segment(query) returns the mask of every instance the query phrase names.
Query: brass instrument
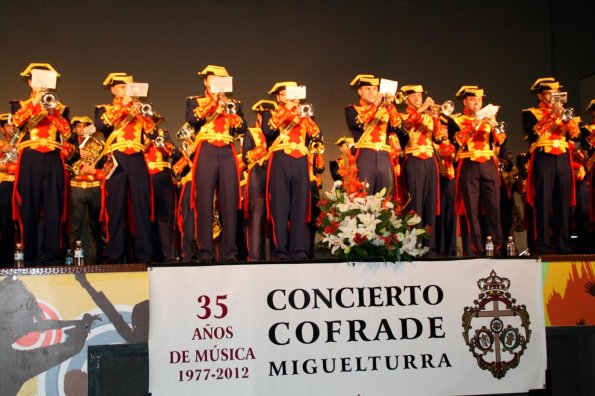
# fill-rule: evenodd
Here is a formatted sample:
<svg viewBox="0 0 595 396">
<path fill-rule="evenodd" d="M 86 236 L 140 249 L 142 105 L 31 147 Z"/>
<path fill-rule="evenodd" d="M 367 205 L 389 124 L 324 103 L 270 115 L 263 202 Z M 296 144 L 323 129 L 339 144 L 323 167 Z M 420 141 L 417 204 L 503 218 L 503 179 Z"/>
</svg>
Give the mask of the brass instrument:
<svg viewBox="0 0 595 396">
<path fill-rule="evenodd" d="M 323 142 L 319 141 L 311 141 L 308 147 L 310 152 L 311 153 L 317 155 L 323 154 L 325 150 L 325 147 Z"/>
<path fill-rule="evenodd" d="M 221 235 L 222 231 L 222 226 L 221 224 L 219 211 L 218 209 L 214 209 L 213 216 L 213 233 L 212 238 L 215 239 L 217 238 Z"/>
<path fill-rule="evenodd" d="M 154 146 L 157 148 L 164 148 L 165 146 L 165 138 L 162 136 L 157 136 L 153 141 Z"/>
<path fill-rule="evenodd" d="M 506 131 L 506 123 L 503 121 L 498 121 L 494 127 L 495 132 L 498 134 L 505 133 Z"/>
<path fill-rule="evenodd" d="M 572 108 L 564 108 L 562 112 L 562 120 L 563 122 L 567 122 L 574 118 L 574 109 Z"/>
<path fill-rule="evenodd" d="M 388 105 L 393 103 L 397 105 L 399 105 L 405 102 L 406 98 L 406 96 L 402 91 L 398 91 L 395 95 L 390 95 L 384 96 L 382 100 L 381 105 Z"/>
<path fill-rule="evenodd" d="M 140 106 L 139 110 L 142 116 L 147 117 L 152 117 L 154 114 L 154 112 L 152 104 L 148 103 L 142 103 Z"/>
<path fill-rule="evenodd" d="M 313 117 L 314 115 L 314 108 L 312 104 L 308 103 L 304 103 L 299 106 L 299 112 L 300 118 L 304 118 Z"/>
<path fill-rule="evenodd" d="M 40 100 L 40 103 L 44 108 L 49 109 L 53 109 L 57 106 L 58 102 L 58 97 L 56 93 L 52 92 L 45 92 L 42 96 Z"/>
<path fill-rule="evenodd" d="M 8 144 L 12 147 L 10 151 L 4 153 L 4 155 L 0 160 L 0 164 L 16 163 L 18 159 L 18 155 L 17 144 L 19 138 L 20 132 L 20 131 L 15 129 L 15 131 L 11 139 Z"/>
<path fill-rule="evenodd" d="M 78 148 L 83 148 L 90 153 L 90 156 L 86 158 L 81 158 L 76 161 L 71 167 L 72 172 L 77 176 L 81 176 L 84 172 L 83 171 L 83 166 L 95 166 L 99 160 L 105 144 L 104 142 L 91 136 L 86 137 Z"/>
<path fill-rule="evenodd" d="M 190 156 L 188 152 L 188 139 L 195 139 L 195 132 L 194 128 L 190 124 L 186 122 L 177 130 L 175 135 L 177 139 L 182 141 L 182 149 L 184 153 L 188 156 Z"/>
<path fill-rule="evenodd" d="M 226 101 L 224 105 L 225 112 L 226 112 L 229 114 L 236 114 L 238 110 L 238 103 L 236 100 L 230 99 Z"/>
<path fill-rule="evenodd" d="M 455 106 L 453 101 L 449 100 L 447 100 L 440 105 L 436 104 L 430 106 L 426 112 L 434 117 L 437 117 L 441 115 L 449 116 L 454 112 Z"/>
</svg>

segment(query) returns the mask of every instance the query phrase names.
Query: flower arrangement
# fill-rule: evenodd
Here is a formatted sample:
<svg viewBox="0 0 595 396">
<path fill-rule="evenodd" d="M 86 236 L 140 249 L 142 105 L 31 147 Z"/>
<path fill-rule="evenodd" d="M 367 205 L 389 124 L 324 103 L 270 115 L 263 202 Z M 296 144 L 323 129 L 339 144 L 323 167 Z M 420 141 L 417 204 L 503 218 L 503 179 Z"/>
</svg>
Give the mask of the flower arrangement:
<svg viewBox="0 0 595 396">
<path fill-rule="evenodd" d="M 344 181 L 336 181 L 331 190 L 326 192 L 317 205 L 322 209 L 316 223 L 323 238 L 321 243 L 329 249 L 332 255 L 343 257 L 348 260 L 371 259 L 383 258 L 384 260 L 396 262 L 422 256 L 428 251 L 421 241 L 429 237 L 429 229 L 416 227 L 422 220 L 416 213 L 405 210 L 406 205 L 400 205 L 387 197 L 385 189 L 374 195 L 368 195 L 365 185 L 358 179 L 355 159 L 347 149 L 342 149 L 342 158 L 339 165 L 339 173 Z"/>
</svg>

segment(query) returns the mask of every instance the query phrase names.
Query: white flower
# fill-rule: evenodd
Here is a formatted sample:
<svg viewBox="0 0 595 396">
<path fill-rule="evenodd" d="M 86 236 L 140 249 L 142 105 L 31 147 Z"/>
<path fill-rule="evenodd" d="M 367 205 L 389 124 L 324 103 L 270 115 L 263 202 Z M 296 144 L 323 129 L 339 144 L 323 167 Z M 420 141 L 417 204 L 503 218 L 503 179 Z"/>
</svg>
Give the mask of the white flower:
<svg viewBox="0 0 595 396">
<path fill-rule="evenodd" d="M 414 214 L 407 220 L 407 224 L 411 226 L 419 224 L 421 221 L 421 219 L 419 215 L 418 214 Z"/>
</svg>

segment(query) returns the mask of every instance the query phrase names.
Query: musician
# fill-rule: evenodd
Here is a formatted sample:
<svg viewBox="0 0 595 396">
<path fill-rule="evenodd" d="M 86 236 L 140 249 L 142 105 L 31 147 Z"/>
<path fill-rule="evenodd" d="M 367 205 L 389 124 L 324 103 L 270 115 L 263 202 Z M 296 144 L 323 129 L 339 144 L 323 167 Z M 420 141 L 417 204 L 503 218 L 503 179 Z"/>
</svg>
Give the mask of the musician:
<svg viewBox="0 0 595 396">
<path fill-rule="evenodd" d="M 396 133 L 401 124 L 401 119 L 394 104 L 384 100 L 385 94 L 378 94 L 379 80 L 372 75 L 360 74 L 351 81 L 350 86 L 357 90 L 360 99 L 359 104 L 346 107 L 345 114 L 348 127 L 353 134 L 356 150 L 356 161 L 358 169 L 358 177 L 364 182 L 368 183 L 368 190 L 369 194 L 375 194 L 385 188 L 387 197 L 393 196 L 396 177 L 395 173 L 400 147 Z"/>
<path fill-rule="evenodd" d="M 97 129 L 106 135 L 106 146 L 105 151 L 108 155 L 107 163 L 111 163 L 110 154 L 116 165 L 111 175 L 107 173 L 103 188 L 103 202 L 102 213 L 107 223 L 108 244 L 105 250 L 105 259 L 107 263 L 123 263 L 125 259 L 125 224 L 127 216 L 133 216 L 134 230 L 134 260 L 145 263 L 151 261 L 152 255 L 151 232 L 152 207 L 151 180 L 143 154 L 145 147 L 145 134 L 155 128 L 155 124 L 151 116 L 140 114 L 140 101 L 127 95 L 126 85 L 133 82 L 133 77 L 125 73 L 110 73 L 102 84 L 110 89 L 113 96 L 112 104 L 98 105 L 96 109 L 94 123 Z M 128 206 L 132 209 L 131 213 L 127 213 Z"/>
<path fill-rule="evenodd" d="M 433 99 L 427 95 L 424 101 L 423 96 L 424 91 L 422 85 L 406 85 L 401 88 L 407 107 L 404 113 L 400 113 L 403 128 L 399 132 L 401 144 L 405 145 L 403 166 L 406 187 L 411 199 L 410 208 L 420 215 L 421 219 L 420 227 L 429 226 L 433 231 L 436 227 L 436 216 L 440 214 L 440 199 L 438 164 L 435 154 L 434 144 L 445 138 L 447 129 L 443 129 L 439 119 L 440 110 L 436 109 Z M 436 233 L 431 231 L 427 246 L 431 256 L 436 254 Z"/>
<path fill-rule="evenodd" d="M 457 219 L 455 207 L 455 194 L 456 186 L 454 160 L 456 148 L 446 135 L 438 145 L 436 158 L 438 159 L 440 202 L 440 214 L 436 219 L 435 237 L 436 243 L 436 252 L 441 255 L 449 257 L 453 257 L 457 255 Z M 447 128 L 448 122 L 448 117 L 442 114 L 440 121 L 444 128 Z"/>
<path fill-rule="evenodd" d="M 194 211 L 191 207 L 192 187 L 192 177 L 193 175 L 192 166 L 194 158 L 194 154 L 191 150 L 193 145 L 194 136 L 192 136 L 194 128 L 186 124 L 181 128 L 188 128 L 193 130 L 183 143 L 181 148 L 178 152 L 179 156 L 174 154 L 174 162 L 172 166 L 172 173 L 179 179 L 178 184 L 178 192 L 179 198 L 177 204 L 177 228 L 180 234 L 180 262 L 184 264 L 190 264 L 194 258 L 194 241 L 195 235 L 194 231 L 195 223 Z"/>
<path fill-rule="evenodd" d="M 264 116 L 270 119 L 271 112 L 277 110 L 277 105 L 274 101 L 260 100 L 251 107 L 256 114 L 256 121 L 254 127 L 249 128 L 243 139 L 242 152 L 244 162 L 247 167 L 248 175 L 244 198 L 244 216 L 247 221 L 247 235 L 248 261 L 265 261 L 266 225 L 266 196 L 267 160 L 268 156 L 267 141 L 262 129 L 262 121 Z"/>
<path fill-rule="evenodd" d="M 224 262 L 237 261 L 238 248 L 236 244 L 237 212 L 240 207 L 239 184 L 239 176 L 234 145 L 234 134 L 245 133 L 246 125 L 239 103 L 235 115 L 225 106 L 228 100 L 225 95 L 212 93 L 210 84 L 214 76 L 221 77 L 230 77 L 225 67 L 209 65 L 198 73 L 203 79 L 206 94 L 188 98 L 186 104 L 186 121 L 198 130 L 193 151 L 196 151 L 193 166 L 194 197 L 192 201 L 195 214 L 199 262 L 212 262 L 217 258 L 213 238 L 213 217 L 215 192 L 218 197 L 217 201 L 221 211 L 222 233 L 219 258 Z"/>
<path fill-rule="evenodd" d="M 518 170 L 519 177 L 516 184 L 516 191 L 520 194 L 523 205 L 523 223 L 526 229 L 526 238 L 527 248 L 531 254 L 535 254 L 535 227 L 534 212 L 532 206 L 527 201 L 526 196 L 528 175 L 531 153 L 528 151 L 517 154 L 516 161 L 516 167 Z"/>
<path fill-rule="evenodd" d="M 41 102 L 46 92 L 42 88 L 30 86 L 33 69 L 48 70 L 61 77 L 49 63 L 31 63 L 20 75 L 27 80 L 32 91 L 29 99 L 12 102 L 13 122 L 16 127 L 21 129 L 22 136 L 18 145 L 19 156 L 15 178 L 16 187 L 13 194 L 14 219 L 19 222 L 22 234 L 25 265 L 32 265 L 36 263 L 48 265 L 59 265 L 63 263 L 61 251 L 63 230 L 66 213 L 66 180 L 63 155 L 61 149 L 60 136 L 67 139 L 70 135 L 70 125 L 67 118 L 68 108 L 58 101 L 44 107 Z"/>
<path fill-rule="evenodd" d="M 480 119 L 476 118 L 476 113 L 481 109 L 483 104 L 484 90 L 476 86 L 462 86 L 456 94 L 457 98 L 462 99 L 464 107 L 464 113 L 454 118 L 449 135 L 454 135 L 454 142 L 458 150 L 456 156 L 458 160 L 456 197 L 458 215 L 465 215 L 465 223 L 461 227 L 467 227 L 471 244 L 471 255 L 480 256 L 485 254 L 485 243 L 484 236 L 491 236 L 497 253 L 502 245 L 502 233 L 500 221 L 500 191 L 498 165 L 494 148 L 504 143 L 506 136 L 505 132 L 497 132 L 496 127 L 497 123 L 494 115 Z M 485 226 L 481 226 L 482 209 L 485 216 Z"/>
<path fill-rule="evenodd" d="M 12 162 L 13 151 L 16 147 L 15 135 L 16 131 L 10 120 L 10 113 L 0 114 L 0 218 L 0 266 L 11 266 L 13 262 L 15 243 L 15 222 L 13 221 L 12 204 L 12 199 L 14 183 L 14 174 L 16 170 L 16 162 Z"/>
<path fill-rule="evenodd" d="M 296 82 L 277 82 L 268 93 L 274 95 L 278 104 L 278 109 L 272 113 L 269 121 L 265 127 L 263 123 L 263 132 L 275 141 L 269 146 L 269 156 L 267 186 L 267 201 L 268 217 L 271 222 L 273 237 L 273 246 L 271 258 L 275 260 L 303 260 L 308 258 L 309 251 L 308 223 L 310 219 L 310 185 L 308 157 L 310 144 L 322 144 L 322 135 L 318 126 L 310 115 L 300 114 L 300 105 L 298 100 L 287 100 L 286 95 L 287 87 L 298 86 Z"/>
<path fill-rule="evenodd" d="M 177 256 L 175 237 L 176 188 L 171 169 L 171 160 L 178 150 L 170 140 L 168 131 L 157 127 L 163 122 L 164 118 L 155 112 L 153 118 L 156 127 L 149 133 L 145 146 L 145 158 L 150 175 L 153 188 L 153 196 L 155 220 L 152 224 L 152 241 L 154 262 L 163 263 L 175 263 Z"/>
<path fill-rule="evenodd" d="M 585 170 L 586 174 L 585 179 L 589 187 L 588 210 L 588 214 L 589 223 L 595 223 L 595 99 L 590 101 L 590 102 L 585 111 L 591 115 L 590 123 L 585 123 L 580 127 L 581 135 L 581 147 L 584 151 L 586 168 Z M 586 241 L 592 241 L 593 232 L 591 232 L 586 235 Z M 587 250 L 590 252 L 594 252 L 595 250 L 592 246 Z"/>
<path fill-rule="evenodd" d="M 536 107 L 523 110 L 523 128 L 530 144 L 529 149 L 532 155 L 530 162 L 526 198 L 534 210 L 536 229 L 536 254 L 559 253 L 571 253 L 570 238 L 570 218 L 571 206 L 575 206 L 575 194 L 573 176 L 569 151 L 568 140 L 579 137 L 579 129 L 577 124 L 573 119 L 564 117 L 563 103 L 554 102 L 557 93 L 562 86 L 554 77 L 538 78 L 531 87 L 531 93 L 535 94 L 538 102 Z"/>
<path fill-rule="evenodd" d="M 343 180 L 343 178 L 340 172 L 341 167 L 346 159 L 343 155 L 344 150 L 350 150 L 350 151 L 354 149 L 354 143 L 353 138 L 342 136 L 334 143 L 339 149 L 340 156 L 336 159 L 329 162 L 329 167 L 333 181 Z"/>
<path fill-rule="evenodd" d="M 73 250 L 77 240 L 82 241 L 85 254 L 85 264 L 98 264 L 102 262 L 103 246 L 101 232 L 100 216 L 101 212 L 101 184 L 104 178 L 102 167 L 103 163 L 99 161 L 96 165 L 91 164 L 96 160 L 105 140 L 103 133 L 95 130 L 92 119 L 87 116 L 77 116 L 72 118 L 71 125 L 74 132 L 69 140 L 75 149 L 74 154 L 66 161 L 71 170 L 70 184 L 71 188 L 70 205 L 70 229 L 68 235 L 69 248 Z M 84 143 L 84 147 L 79 147 Z M 97 143 L 92 139 L 96 139 Z"/>
</svg>

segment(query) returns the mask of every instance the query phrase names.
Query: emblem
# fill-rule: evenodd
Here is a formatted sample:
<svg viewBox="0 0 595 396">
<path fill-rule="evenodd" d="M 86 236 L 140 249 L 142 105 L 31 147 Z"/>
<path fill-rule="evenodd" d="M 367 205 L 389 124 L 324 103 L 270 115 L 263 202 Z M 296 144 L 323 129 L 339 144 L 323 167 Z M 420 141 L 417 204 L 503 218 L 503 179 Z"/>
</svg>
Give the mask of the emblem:
<svg viewBox="0 0 595 396">
<path fill-rule="evenodd" d="M 516 299 L 512 298 L 509 289 L 511 283 L 509 279 L 499 277 L 493 269 L 489 277 L 478 280 L 477 284 L 480 290 L 479 296 L 472 307 L 465 307 L 462 318 L 463 336 L 466 344 L 482 370 L 489 370 L 495 378 L 501 379 L 505 376 L 508 370 L 517 367 L 530 339 L 531 333 L 529 315 L 525 305 L 516 305 Z"/>
</svg>

